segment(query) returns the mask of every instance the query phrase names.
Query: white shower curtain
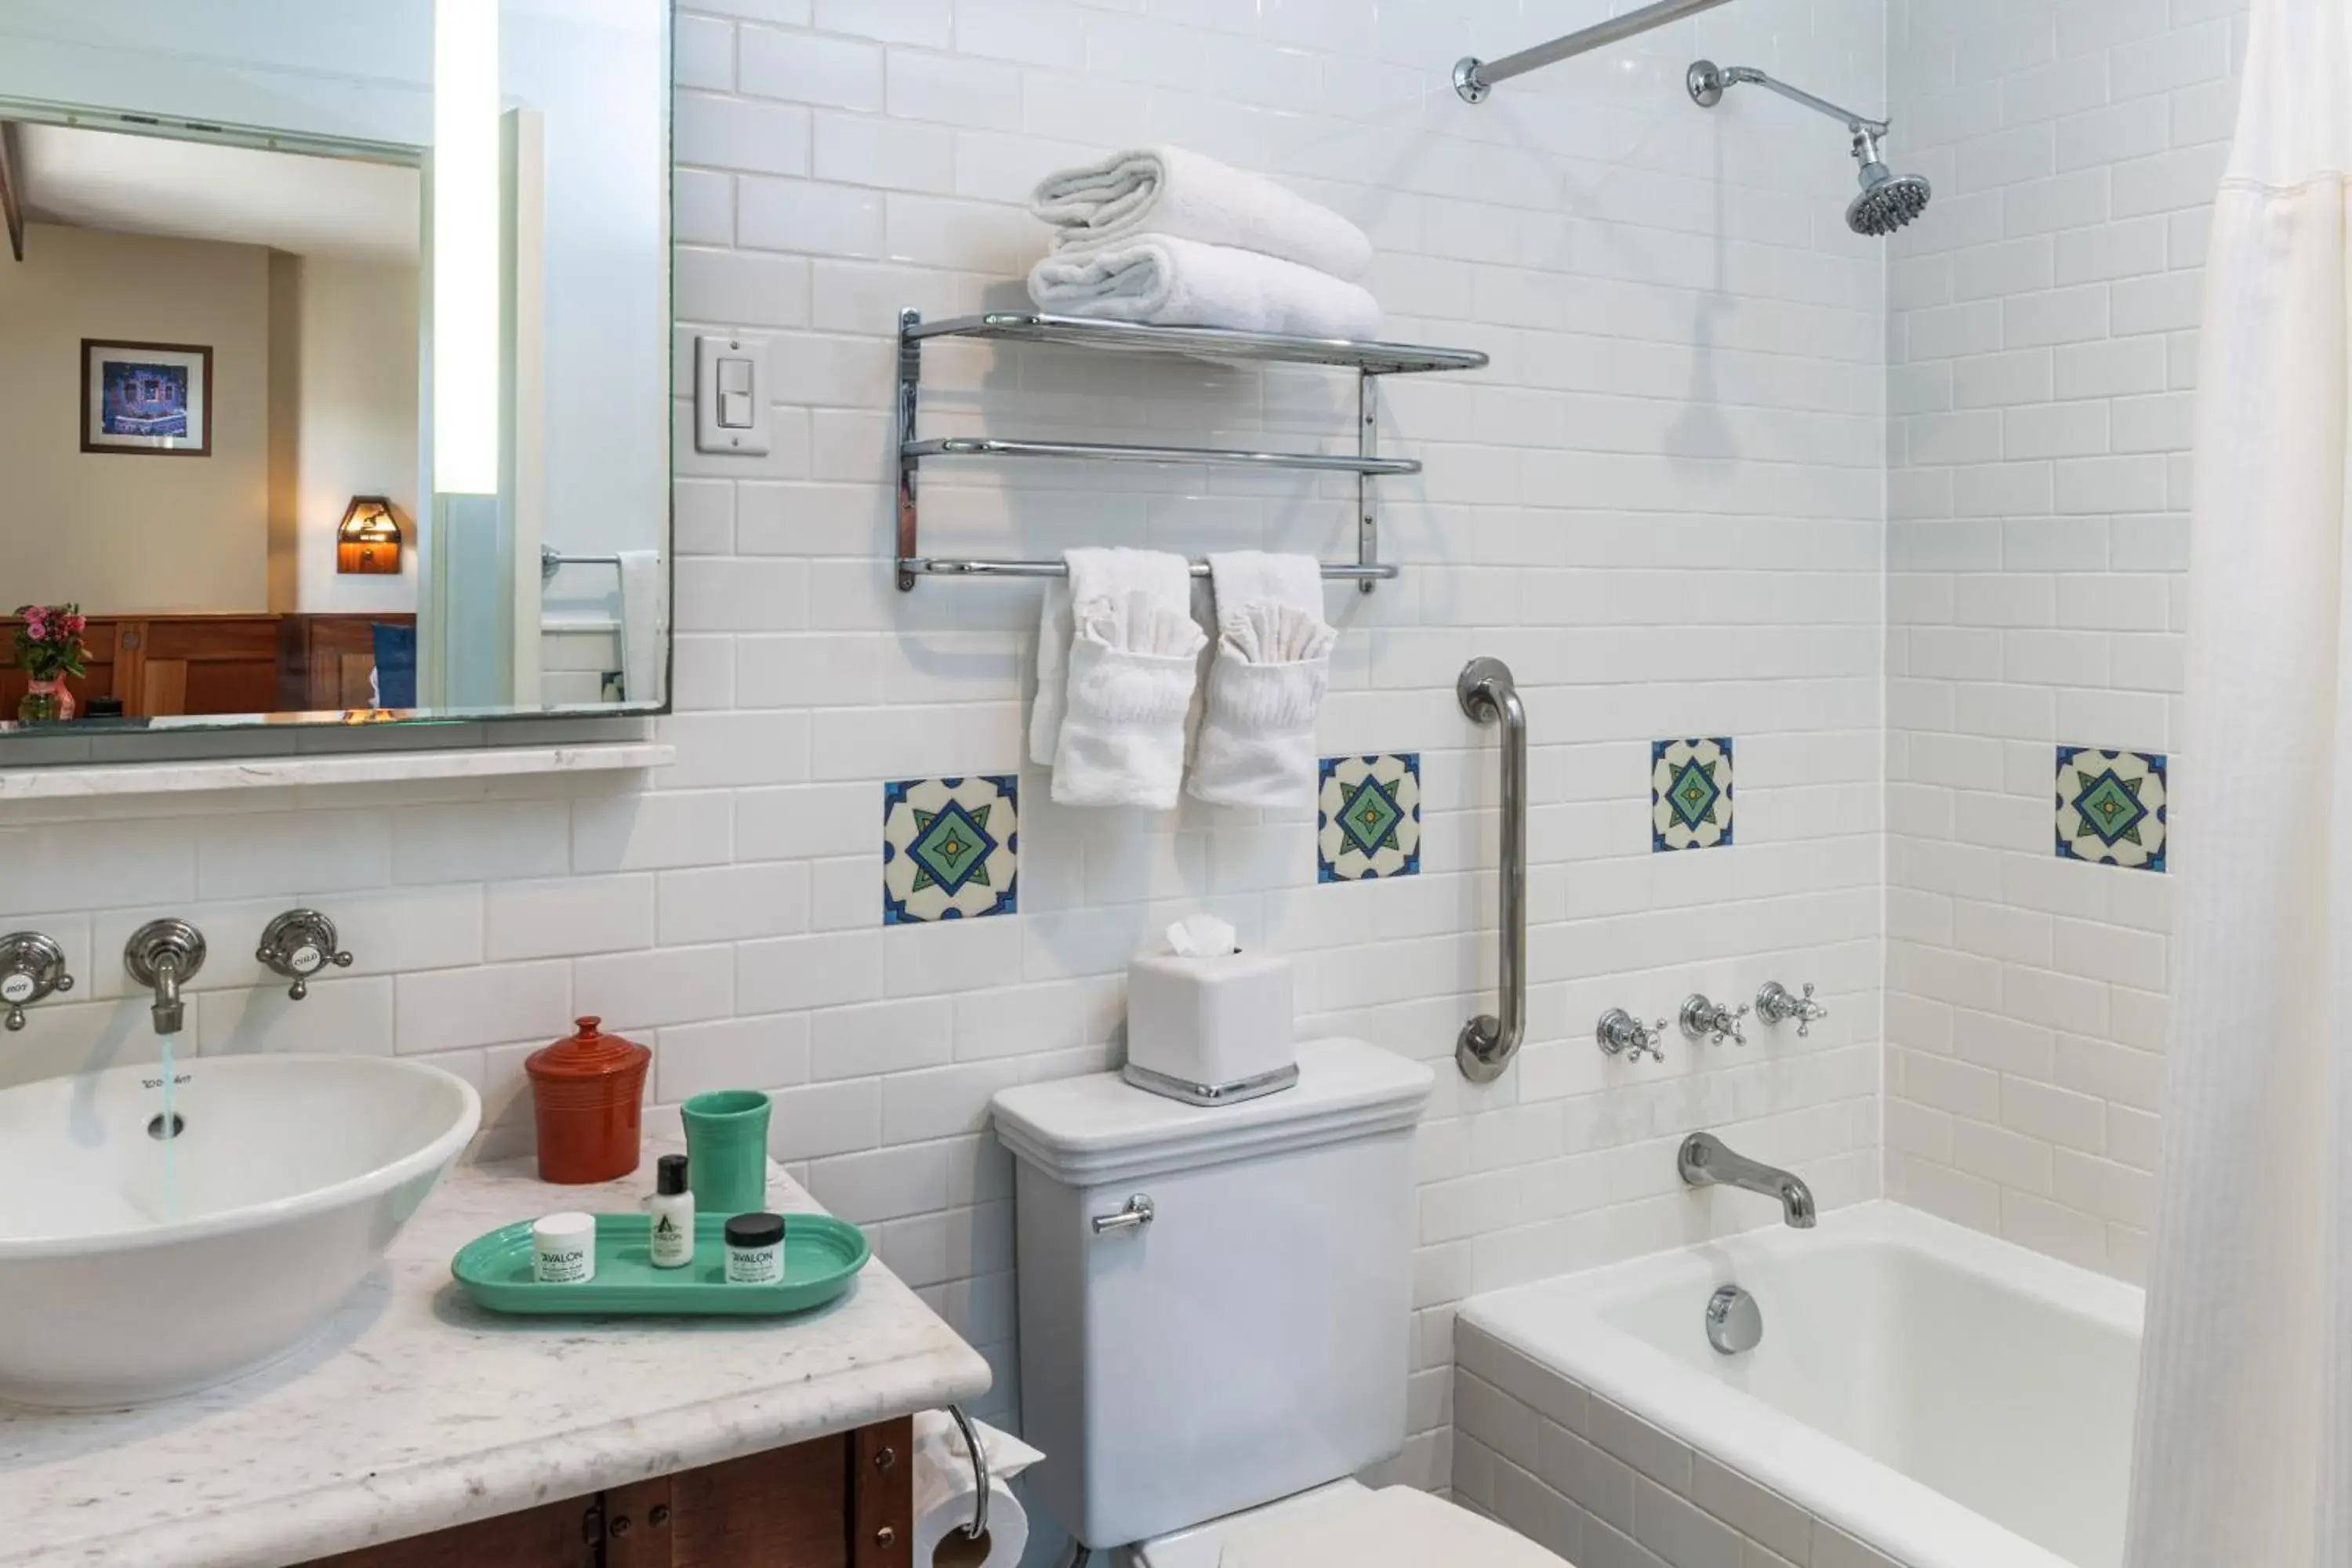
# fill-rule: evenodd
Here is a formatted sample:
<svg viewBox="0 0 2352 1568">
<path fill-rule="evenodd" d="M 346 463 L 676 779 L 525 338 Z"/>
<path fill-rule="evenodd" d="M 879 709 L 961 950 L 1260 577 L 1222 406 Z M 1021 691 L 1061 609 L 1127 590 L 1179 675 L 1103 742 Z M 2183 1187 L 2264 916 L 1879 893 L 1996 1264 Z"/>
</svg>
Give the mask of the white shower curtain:
<svg viewBox="0 0 2352 1568">
<path fill-rule="evenodd" d="M 2236 146 L 2215 210 L 2206 285 L 2195 448 L 2187 729 L 2172 820 L 2181 885 L 2164 1162 L 2142 1368 L 2127 1562 L 2132 1568 L 2352 1568 L 2352 552 L 2347 547 L 2352 333 L 2346 171 L 2352 168 L 2352 22 L 2345 0 L 2256 0 Z"/>
</svg>

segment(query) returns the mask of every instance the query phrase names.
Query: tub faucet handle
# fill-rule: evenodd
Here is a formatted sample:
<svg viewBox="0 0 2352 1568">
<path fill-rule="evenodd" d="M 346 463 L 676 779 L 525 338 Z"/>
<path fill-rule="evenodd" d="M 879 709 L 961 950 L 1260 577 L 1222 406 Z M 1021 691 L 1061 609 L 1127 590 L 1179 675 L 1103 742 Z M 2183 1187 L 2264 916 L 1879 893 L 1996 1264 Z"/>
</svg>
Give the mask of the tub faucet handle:
<svg viewBox="0 0 2352 1568">
<path fill-rule="evenodd" d="M 1706 1039 L 1718 1047 L 1728 1040 L 1743 1046 L 1748 1042 L 1739 1022 L 1748 1014 L 1748 1007 L 1743 1004 L 1736 1009 L 1713 1002 L 1703 994 L 1694 993 L 1685 1000 L 1678 1016 L 1684 1035 L 1694 1040 Z"/>
<path fill-rule="evenodd" d="M 1622 1008 L 1612 1008 L 1601 1016 L 1596 1026 L 1595 1036 L 1602 1049 L 1611 1056 L 1626 1055 L 1637 1062 L 1645 1052 L 1655 1061 L 1663 1062 L 1664 1057 L 1658 1044 L 1668 1025 L 1663 1017 L 1651 1026 L 1645 1026 Z"/>
<path fill-rule="evenodd" d="M 1798 1022 L 1798 1035 L 1801 1037 L 1809 1037 L 1811 1023 L 1827 1016 L 1830 1009 L 1814 1000 L 1814 985 L 1809 982 L 1801 986 L 1801 994 L 1792 994 L 1778 981 L 1766 983 L 1758 993 L 1755 1005 L 1757 1016 L 1769 1025 L 1777 1025 L 1793 1018 Z"/>
</svg>

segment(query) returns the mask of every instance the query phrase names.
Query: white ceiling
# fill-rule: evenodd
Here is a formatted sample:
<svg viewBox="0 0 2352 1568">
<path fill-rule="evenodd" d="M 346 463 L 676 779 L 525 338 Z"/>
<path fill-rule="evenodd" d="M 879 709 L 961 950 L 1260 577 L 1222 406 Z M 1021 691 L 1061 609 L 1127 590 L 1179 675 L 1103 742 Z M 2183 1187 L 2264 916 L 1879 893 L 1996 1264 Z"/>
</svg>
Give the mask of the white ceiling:
<svg viewBox="0 0 2352 1568">
<path fill-rule="evenodd" d="M 14 129 L 22 203 L 27 220 L 103 230 L 268 247 L 296 254 L 414 264 L 420 255 L 421 176 L 414 167 L 18 121 Z"/>
</svg>

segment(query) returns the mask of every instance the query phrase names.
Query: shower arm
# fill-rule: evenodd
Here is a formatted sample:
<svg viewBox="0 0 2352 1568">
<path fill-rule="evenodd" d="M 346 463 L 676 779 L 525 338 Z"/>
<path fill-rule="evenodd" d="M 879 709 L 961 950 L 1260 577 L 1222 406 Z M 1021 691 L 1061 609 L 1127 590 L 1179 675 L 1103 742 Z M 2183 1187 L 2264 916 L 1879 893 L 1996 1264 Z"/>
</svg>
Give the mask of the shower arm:
<svg viewBox="0 0 2352 1568">
<path fill-rule="evenodd" d="M 1691 66 L 1686 82 L 1692 98 L 1705 107 L 1714 107 L 1727 86 L 1741 84 L 1760 86 L 1816 112 L 1843 122 L 1854 136 L 1872 144 L 1872 156 L 1875 157 L 1875 142 L 1888 132 L 1888 121 L 1872 119 L 1778 79 L 1755 68 L 1738 67 L 1721 68 L 1702 60 Z"/>
</svg>

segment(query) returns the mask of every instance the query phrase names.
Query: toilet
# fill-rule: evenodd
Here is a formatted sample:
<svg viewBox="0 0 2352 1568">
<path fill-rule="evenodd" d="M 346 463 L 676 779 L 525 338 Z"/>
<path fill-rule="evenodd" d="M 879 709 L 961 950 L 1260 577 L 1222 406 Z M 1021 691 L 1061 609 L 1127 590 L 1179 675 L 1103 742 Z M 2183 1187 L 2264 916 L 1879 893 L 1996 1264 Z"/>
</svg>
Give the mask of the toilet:
<svg viewBox="0 0 2352 1568">
<path fill-rule="evenodd" d="M 1413 1130 L 1434 1082 L 1429 1068 L 1360 1041 L 1302 1044 L 1293 1089 L 1236 1105 L 1202 1109 L 1131 1087 L 1114 1072 L 1020 1087 L 994 1097 L 994 1128 L 1015 1158 L 1021 1391 L 1024 1436 L 1049 1457 L 1029 1474 L 1032 1501 L 1093 1552 L 1124 1547 L 1134 1568 L 1559 1568 L 1564 1561 L 1486 1519 L 1410 1488 L 1368 1489 L 1348 1478 L 1400 1450 L 1406 1436 L 1412 1258 L 1418 1224 Z"/>
</svg>

